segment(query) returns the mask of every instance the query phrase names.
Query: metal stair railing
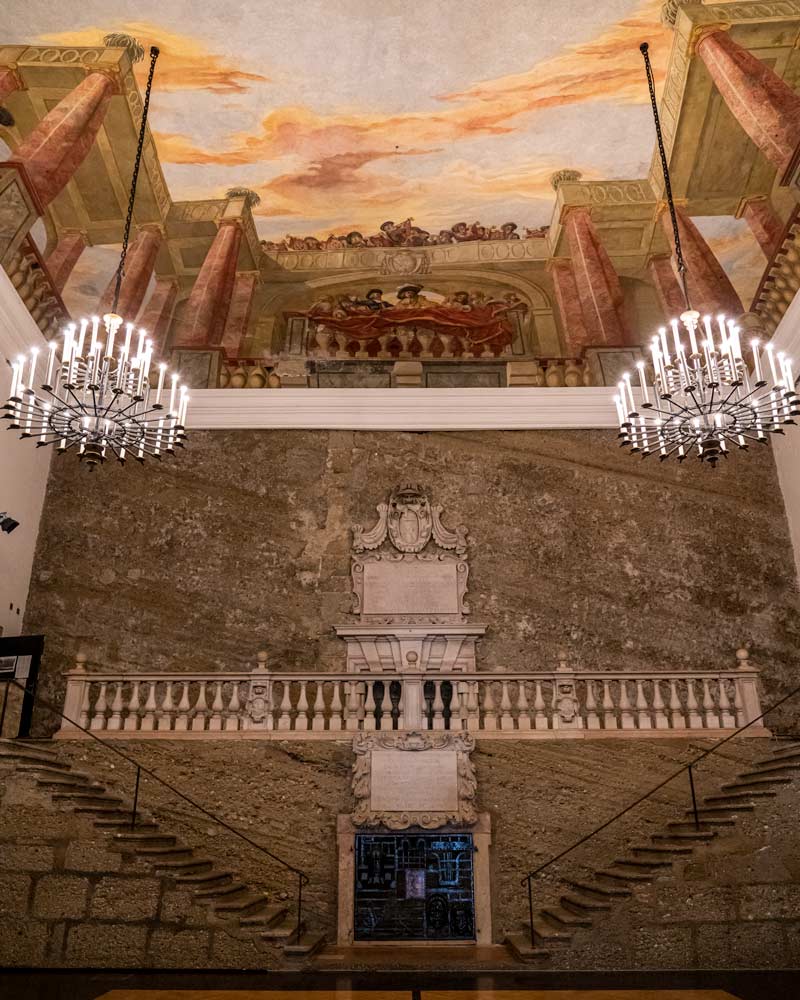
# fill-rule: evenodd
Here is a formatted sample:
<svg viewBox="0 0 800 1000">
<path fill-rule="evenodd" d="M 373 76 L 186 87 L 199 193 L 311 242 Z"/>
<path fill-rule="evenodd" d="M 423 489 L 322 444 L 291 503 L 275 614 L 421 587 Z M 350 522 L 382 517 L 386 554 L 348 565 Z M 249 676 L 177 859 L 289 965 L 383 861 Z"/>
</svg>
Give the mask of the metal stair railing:
<svg viewBox="0 0 800 1000">
<path fill-rule="evenodd" d="M 297 919 L 295 931 L 296 941 L 300 939 L 303 926 L 303 889 L 311 882 L 308 874 L 257 842 L 219 816 L 161 777 L 150 768 L 140 763 L 111 743 L 101 738 L 75 720 L 68 717 L 41 694 L 37 694 L 36 699 L 38 705 L 74 726 L 105 748 L 137 769 L 135 773 L 130 829 L 135 829 L 139 805 L 140 779 L 143 773 L 224 829 L 238 837 L 297 877 L 296 899 L 297 903 Z M 5 684 L 17 687 L 24 695 L 26 687 L 15 680 L 8 680 Z"/>
<path fill-rule="evenodd" d="M 536 934 L 534 926 L 533 879 L 600 833 L 684 773 L 688 773 L 689 782 L 695 828 L 699 830 L 700 824 L 693 770 L 701 761 L 715 753 L 723 746 L 795 696 L 800 692 L 800 685 L 754 718 L 696 756 L 692 761 L 682 766 L 606 821 L 541 865 L 527 873 L 520 881 L 520 885 L 527 885 L 527 893 L 530 943 L 532 948 L 536 948 Z"/>
</svg>

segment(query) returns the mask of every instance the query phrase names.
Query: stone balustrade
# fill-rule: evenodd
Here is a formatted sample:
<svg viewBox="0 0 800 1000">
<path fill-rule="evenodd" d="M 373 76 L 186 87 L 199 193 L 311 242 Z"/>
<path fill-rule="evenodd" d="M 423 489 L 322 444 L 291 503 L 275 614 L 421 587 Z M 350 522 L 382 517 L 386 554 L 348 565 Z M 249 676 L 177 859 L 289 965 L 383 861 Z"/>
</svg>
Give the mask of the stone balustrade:
<svg viewBox="0 0 800 1000">
<path fill-rule="evenodd" d="M 69 321 L 69 315 L 42 258 L 30 237 L 26 237 L 17 250 L 10 255 L 4 266 L 14 287 L 46 339 L 53 337 L 65 323 Z"/>
<path fill-rule="evenodd" d="M 346 739 L 349 732 L 383 730 L 465 730 L 478 737 L 530 739 L 675 736 L 707 731 L 730 731 L 753 721 L 761 714 L 757 670 L 748 663 L 746 651 L 738 651 L 738 664 L 729 671 L 574 672 L 562 662 L 557 670 L 522 672 L 356 674 L 352 673 L 270 672 L 263 653 L 254 671 L 206 673 L 155 673 L 87 672 L 84 657 L 68 675 L 64 714 L 95 733 L 125 738 L 242 737 L 313 739 Z M 80 730 L 64 720 L 59 738 L 82 738 Z M 762 726 L 752 726 L 748 733 L 765 735 Z"/>
<path fill-rule="evenodd" d="M 752 310 L 761 318 L 768 333 L 773 334 L 800 286 L 800 209 L 796 209 L 790 218 L 775 252 L 765 271 L 761 282 L 753 299 Z"/>
</svg>

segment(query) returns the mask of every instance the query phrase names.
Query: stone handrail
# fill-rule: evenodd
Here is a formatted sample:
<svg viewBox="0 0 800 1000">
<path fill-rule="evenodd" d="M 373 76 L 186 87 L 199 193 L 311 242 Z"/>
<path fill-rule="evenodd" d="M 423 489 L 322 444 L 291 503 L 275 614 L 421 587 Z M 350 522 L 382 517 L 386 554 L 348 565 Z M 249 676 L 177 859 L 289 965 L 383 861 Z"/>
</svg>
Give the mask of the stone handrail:
<svg viewBox="0 0 800 1000">
<path fill-rule="evenodd" d="M 777 327 L 800 286 L 800 207 L 790 216 L 778 246 L 766 268 L 753 300 L 751 310 L 761 317 L 770 336 Z"/>
<path fill-rule="evenodd" d="M 365 730 L 460 729 L 481 737 L 526 739 L 696 735 L 700 731 L 734 730 L 761 715 L 757 670 L 748 663 L 746 651 L 739 650 L 737 666 L 721 671 L 637 671 L 615 672 L 572 670 L 563 663 L 552 671 L 403 674 L 367 674 L 268 671 L 264 653 L 254 671 L 163 673 L 86 672 L 84 657 L 68 672 L 64 714 L 86 728 L 123 738 L 242 737 L 313 739 L 347 739 L 345 734 Z M 76 727 L 64 721 L 58 738 L 82 738 Z M 751 735 L 764 735 L 764 728 L 752 726 Z"/>
<path fill-rule="evenodd" d="M 17 250 L 10 255 L 4 266 L 7 273 L 18 294 L 46 339 L 51 339 L 65 323 L 69 321 L 69 315 L 48 271 L 46 265 L 32 239 L 28 236 L 22 242 Z"/>
</svg>

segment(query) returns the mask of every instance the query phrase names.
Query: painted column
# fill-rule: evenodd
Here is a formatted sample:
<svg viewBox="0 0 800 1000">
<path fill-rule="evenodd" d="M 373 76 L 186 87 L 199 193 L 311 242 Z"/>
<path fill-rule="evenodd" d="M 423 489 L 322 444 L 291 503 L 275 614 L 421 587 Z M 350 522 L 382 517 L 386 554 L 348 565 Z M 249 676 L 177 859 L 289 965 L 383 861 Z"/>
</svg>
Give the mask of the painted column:
<svg viewBox="0 0 800 1000">
<path fill-rule="evenodd" d="M 741 301 L 726 273 L 689 215 L 678 205 L 676 211 L 683 254 L 687 271 L 687 283 L 691 305 L 702 314 L 724 313 L 729 316 L 738 316 L 744 311 Z M 661 213 L 661 221 L 669 242 L 673 240 L 672 227 L 668 212 Z"/>
<path fill-rule="evenodd" d="M 242 233 L 241 225 L 235 220 L 223 220 L 220 226 L 199 273 L 180 321 L 175 343 L 176 347 L 197 347 L 221 344 L 232 294 Z"/>
<path fill-rule="evenodd" d="M 582 207 L 575 207 L 567 210 L 565 228 L 572 259 L 572 268 L 588 338 L 592 346 L 621 345 L 629 342 L 623 316 L 623 294 L 619 280 L 608 255 L 601 243 L 588 210 Z"/>
<path fill-rule="evenodd" d="M 227 358 L 232 359 L 242 356 L 242 346 L 247 333 L 254 293 L 258 283 L 258 274 L 254 272 L 236 274 L 232 296 L 223 335 L 222 342 Z"/>
<path fill-rule="evenodd" d="M 155 357 L 162 357 L 165 353 L 168 334 L 178 292 L 178 283 L 176 278 L 158 278 L 139 321 L 139 325 L 147 330 L 153 343 Z"/>
<path fill-rule="evenodd" d="M 755 197 L 746 200 L 741 204 L 737 216 L 745 219 L 766 257 L 769 261 L 777 249 L 784 231 L 785 226 L 772 207 L 767 197 Z"/>
<path fill-rule="evenodd" d="M 581 358 L 584 349 L 591 341 L 584 319 L 572 264 L 568 259 L 553 259 L 548 266 L 553 282 L 555 296 L 564 332 L 566 353 Z"/>
<path fill-rule="evenodd" d="M 666 320 L 679 316 L 685 311 L 686 306 L 682 289 L 672 263 L 672 257 L 668 254 L 652 256 L 648 261 L 648 270 L 659 299 Z"/>
<path fill-rule="evenodd" d="M 25 169 L 41 202 L 46 206 L 64 188 L 88 153 L 103 122 L 115 85 L 111 78 L 102 73 L 95 72 L 90 74 L 56 105 L 38 124 L 17 149 L 10 161 L 20 163 Z"/>
<path fill-rule="evenodd" d="M 715 28 L 703 33 L 696 45 L 696 51 L 706 65 L 715 84 L 726 104 L 744 130 L 769 161 L 783 174 L 800 142 L 800 97 L 766 64 L 734 41 L 725 29 Z"/>
<path fill-rule="evenodd" d="M 132 321 L 136 318 L 142 305 L 154 268 L 157 255 L 163 241 L 163 234 L 157 225 L 145 225 L 139 228 L 134 239 L 130 245 L 127 253 L 117 312 L 127 320 Z M 116 275 L 114 275 L 105 290 L 98 306 L 98 314 L 102 316 L 112 308 L 116 283 Z"/>
<path fill-rule="evenodd" d="M 8 68 L 0 68 L 0 103 L 12 93 L 20 88 L 20 81 L 18 75 L 14 69 Z"/>
<path fill-rule="evenodd" d="M 62 292 L 74 267 L 88 243 L 85 233 L 78 231 L 73 232 L 66 232 L 61 235 L 51 253 L 46 257 L 45 261 L 49 273 L 58 292 Z"/>
</svg>

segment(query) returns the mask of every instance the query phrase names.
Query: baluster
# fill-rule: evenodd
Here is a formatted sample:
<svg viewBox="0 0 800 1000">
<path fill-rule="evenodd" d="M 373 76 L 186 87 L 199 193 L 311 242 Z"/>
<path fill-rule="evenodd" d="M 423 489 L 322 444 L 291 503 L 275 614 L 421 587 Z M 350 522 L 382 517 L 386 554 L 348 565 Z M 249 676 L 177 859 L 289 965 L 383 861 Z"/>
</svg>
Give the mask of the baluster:
<svg viewBox="0 0 800 1000">
<path fill-rule="evenodd" d="M 736 728 L 736 720 L 735 716 L 731 711 L 731 704 L 727 688 L 728 684 L 728 678 L 721 675 L 718 679 L 719 702 L 719 706 L 721 718 L 721 727 L 727 729 L 732 728 Z"/>
<path fill-rule="evenodd" d="M 662 695 L 661 686 L 661 680 L 658 678 L 653 678 L 653 706 L 655 717 L 655 729 L 669 729 L 669 721 Z"/>
<path fill-rule="evenodd" d="M 294 729 L 297 731 L 308 731 L 308 719 L 307 680 L 301 680 Z"/>
<path fill-rule="evenodd" d="M 644 681 L 641 679 L 636 679 L 636 710 L 638 726 L 640 730 L 652 729 L 652 722 L 644 691 Z"/>
<path fill-rule="evenodd" d="M 208 727 L 209 731 L 221 731 L 222 727 L 222 713 L 223 709 L 222 690 L 222 681 L 214 681 L 214 694 L 211 709 L 211 714 Z"/>
<path fill-rule="evenodd" d="M 437 730 L 442 730 L 446 727 L 443 713 L 444 709 L 444 705 L 442 695 L 442 680 L 433 680 L 434 691 L 434 695 L 432 707 L 432 729 Z"/>
<path fill-rule="evenodd" d="M 284 678 L 282 681 L 282 699 L 278 711 L 277 730 L 282 731 L 289 731 L 291 728 L 291 713 L 292 709 L 290 693 L 290 682 Z"/>
<path fill-rule="evenodd" d="M 182 690 L 180 699 L 177 708 L 174 726 L 174 731 L 187 731 L 189 724 L 189 719 L 191 707 L 189 697 L 189 681 L 182 681 Z"/>
<path fill-rule="evenodd" d="M 341 682 L 335 679 L 332 683 L 332 696 L 331 700 L 329 730 L 332 731 L 340 731 L 344 728 L 343 723 L 343 717 L 345 710 L 342 703 L 340 687 Z"/>
<path fill-rule="evenodd" d="M 521 678 L 518 682 L 517 707 L 518 711 L 517 726 L 520 731 L 530 731 L 531 727 L 531 721 L 530 712 L 525 683 Z"/>
<path fill-rule="evenodd" d="M 172 724 L 172 719 L 175 709 L 173 698 L 173 681 L 165 681 L 165 689 L 158 718 L 158 723 L 157 728 L 161 731 L 170 731 Z"/>
<path fill-rule="evenodd" d="M 617 718 L 609 680 L 604 678 L 603 683 L 603 697 L 602 701 L 603 721 L 603 728 L 606 730 L 615 730 L 619 727 Z"/>
<path fill-rule="evenodd" d="M 90 730 L 102 730 L 106 728 L 106 712 L 108 707 L 106 694 L 107 690 L 107 682 L 102 680 L 90 724 Z"/>
<path fill-rule="evenodd" d="M 312 710 L 312 720 L 311 727 L 312 731 L 323 731 L 325 728 L 325 705 L 323 693 L 323 683 L 321 679 L 316 682 L 316 689 L 314 703 Z"/>
<path fill-rule="evenodd" d="M 118 681 L 115 685 L 114 695 L 111 706 L 111 713 L 106 728 L 110 731 L 115 731 L 121 729 L 121 713 L 123 705 L 122 696 L 122 682 Z"/>
<path fill-rule="evenodd" d="M 354 681 L 345 682 L 347 688 L 345 718 L 345 728 L 350 731 L 357 731 L 359 728 L 359 705 L 358 682 Z"/>
<path fill-rule="evenodd" d="M 466 725 L 468 731 L 478 731 L 480 727 L 479 688 L 479 681 L 467 681 L 466 705 L 467 721 Z"/>
<path fill-rule="evenodd" d="M 90 693 L 91 681 L 87 679 L 84 683 L 78 720 L 80 726 L 84 728 L 89 728 L 90 708 L 91 704 L 90 699 Z M 134 686 L 138 691 L 138 683 L 134 681 Z M 127 719 L 126 721 L 126 729 L 127 727 Z"/>
<path fill-rule="evenodd" d="M 619 682 L 620 686 L 620 697 L 619 702 L 621 727 L 623 730 L 635 728 L 635 716 L 629 698 L 626 679 L 622 678 Z"/>
<path fill-rule="evenodd" d="M 514 727 L 514 722 L 511 710 L 511 703 L 509 691 L 509 682 L 506 680 L 501 680 L 501 687 L 500 718 L 499 722 L 501 730 L 512 730 Z"/>
<path fill-rule="evenodd" d="M 235 679 L 232 683 L 232 689 L 225 716 L 224 727 L 224 731 L 238 731 L 240 723 L 241 708 L 239 690 L 239 681 Z"/>
<path fill-rule="evenodd" d="M 498 729 L 498 724 L 495 704 L 491 690 L 491 680 L 484 680 L 483 706 L 483 729 L 494 731 Z"/>
<path fill-rule="evenodd" d="M 128 701 L 127 712 L 123 725 L 123 731 L 137 731 L 139 724 L 140 694 L 140 682 L 134 679 L 131 683 L 131 693 Z"/>
<path fill-rule="evenodd" d="M 682 706 L 677 687 L 677 679 L 670 677 L 669 684 L 670 688 L 669 705 L 669 715 L 672 729 L 681 729 L 686 728 L 684 715 Z"/>
<path fill-rule="evenodd" d="M 156 698 L 155 700 L 156 681 L 151 680 L 147 682 L 148 686 L 147 694 L 144 705 L 140 726 L 140 731 L 153 731 L 155 726 Z"/>
<path fill-rule="evenodd" d="M 601 729 L 600 718 L 597 711 L 597 705 L 594 686 L 596 681 L 590 677 L 586 681 L 586 728 L 596 730 Z"/>
<path fill-rule="evenodd" d="M 374 731 L 376 728 L 376 724 L 374 690 L 374 680 L 369 680 L 364 682 L 365 686 L 364 713 L 364 722 L 363 729 L 366 731 Z"/>
<path fill-rule="evenodd" d="M 687 695 L 687 699 L 688 721 L 690 729 L 699 728 L 703 728 L 703 720 L 698 708 L 694 686 L 694 680 L 690 677 L 686 677 Z"/>
<path fill-rule="evenodd" d="M 544 730 L 548 729 L 548 718 L 546 710 L 546 704 L 543 696 L 541 680 L 536 679 L 535 684 L 534 709 L 534 725 L 536 730 Z"/>
<path fill-rule="evenodd" d="M 715 702 L 711 693 L 708 678 L 702 678 L 703 693 L 702 702 L 703 714 L 706 728 L 713 729 L 720 728 L 720 722 L 717 714 Z"/>
<path fill-rule="evenodd" d="M 401 731 L 405 728 L 404 704 L 405 702 L 405 686 L 401 677 L 399 680 L 399 690 L 397 706 L 397 729 Z"/>
<path fill-rule="evenodd" d="M 199 686 L 197 698 L 195 703 L 190 725 L 191 731 L 204 731 L 206 718 L 208 709 L 207 700 L 207 681 L 202 680 L 198 682 Z"/>
</svg>

